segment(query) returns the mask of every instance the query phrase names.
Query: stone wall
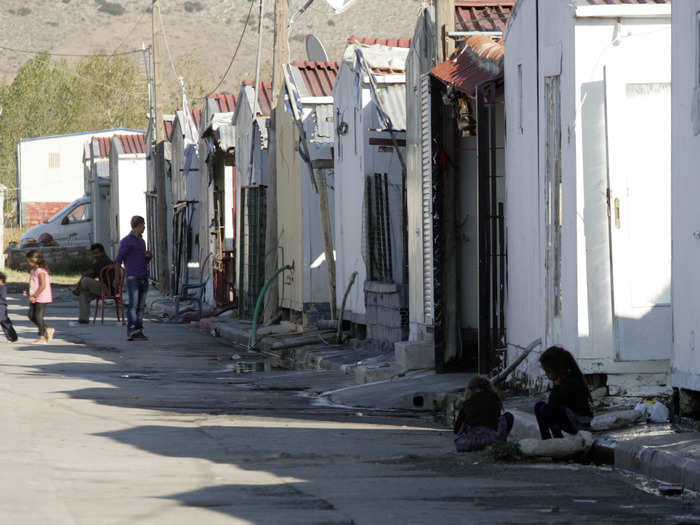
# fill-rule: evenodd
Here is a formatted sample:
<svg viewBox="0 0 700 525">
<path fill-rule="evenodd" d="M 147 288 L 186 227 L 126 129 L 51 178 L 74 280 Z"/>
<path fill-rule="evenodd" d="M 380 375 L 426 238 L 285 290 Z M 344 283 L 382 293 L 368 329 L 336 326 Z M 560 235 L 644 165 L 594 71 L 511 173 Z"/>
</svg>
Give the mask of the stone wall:
<svg viewBox="0 0 700 525">
<path fill-rule="evenodd" d="M 44 257 L 50 271 L 53 267 L 60 266 L 69 266 L 70 260 L 91 260 L 91 253 L 89 247 L 30 247 L 32 248 L 14 249 L 8 249 L 6 262 L 7 266 L 13 269 L 23 271 L 29 271 L 29 267 L 26 261 L 26 253 L 33 249 L 38 249 Z"/>
<path fill-rule="evenodd" d="M 408 339 L 408 320 L 405 296 L 401 286 L 396 284 L 371 281 L 366 281 L 364 286 L 366 309 L 366 324 L 369 339 L 387 343 L 387 349 L 393 349 L 393 343 Z"/>
</svg>

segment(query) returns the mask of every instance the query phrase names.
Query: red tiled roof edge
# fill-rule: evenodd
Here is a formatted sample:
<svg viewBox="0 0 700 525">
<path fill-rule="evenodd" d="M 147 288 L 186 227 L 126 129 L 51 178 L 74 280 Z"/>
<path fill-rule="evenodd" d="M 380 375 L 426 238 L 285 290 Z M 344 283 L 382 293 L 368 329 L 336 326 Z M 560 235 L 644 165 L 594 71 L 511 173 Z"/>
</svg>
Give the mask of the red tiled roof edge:
<svg viewBox="0 0 700 525">
<path fill-rule="evenodd" d="M 114 137 L 120 140 L 124 154 L 146 154 L 145 134 L 133 134 L 131 135 L 115 135 Z"/>
<path fill-rule="evenodd" d="M 375 38 L 360 37 L 356 35 L 351 35 L 347 41 L 348 44 L 357 43 L 367 45 L 383 45 L 389 47 L 410 48 L 412 39 L 397 39 Z"/>
<path fill-rule="evenodd" d="M 311 96 L 318 97 L 323 97 L 332 96 L 332 94 L 340 64 L 336 62 L 302 61 L 294 61 L 290 64 L 298 69 Z"/>
</svg>

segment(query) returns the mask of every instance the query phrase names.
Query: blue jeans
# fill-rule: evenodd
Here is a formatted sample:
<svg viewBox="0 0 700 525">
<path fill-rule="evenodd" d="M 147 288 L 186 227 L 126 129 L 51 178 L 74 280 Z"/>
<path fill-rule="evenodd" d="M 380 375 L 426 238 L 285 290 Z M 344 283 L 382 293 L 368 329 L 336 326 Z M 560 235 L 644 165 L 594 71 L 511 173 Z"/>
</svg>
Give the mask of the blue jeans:
<svg viewBox="0 0 700 525">
<path fill-rule="evenodd" d="M 142 330 L 143 326 L 143 314 L 146 296 L 148 289 L 148 280 L 132 276 L 128 276 L 126 281 L 127 287 L 129 305 L 127 311 L 127 333 L 130 334 L 137 330 Z"/>
</svg>

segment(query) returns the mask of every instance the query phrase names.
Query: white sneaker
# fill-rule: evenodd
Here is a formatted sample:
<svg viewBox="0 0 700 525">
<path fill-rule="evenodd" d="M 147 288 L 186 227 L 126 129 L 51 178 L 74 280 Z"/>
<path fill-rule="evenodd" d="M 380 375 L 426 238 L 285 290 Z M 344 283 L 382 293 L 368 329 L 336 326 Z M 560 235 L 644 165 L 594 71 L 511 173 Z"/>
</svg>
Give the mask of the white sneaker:
<svg viewBox="0 0 700 525">
<path fill-rule="evenodd" d="M 48 328 L 46 329 L 47 335 L 47 340 L 49 341 L 53 340 L 55 332 L 55 328 Z"/>
</svg>

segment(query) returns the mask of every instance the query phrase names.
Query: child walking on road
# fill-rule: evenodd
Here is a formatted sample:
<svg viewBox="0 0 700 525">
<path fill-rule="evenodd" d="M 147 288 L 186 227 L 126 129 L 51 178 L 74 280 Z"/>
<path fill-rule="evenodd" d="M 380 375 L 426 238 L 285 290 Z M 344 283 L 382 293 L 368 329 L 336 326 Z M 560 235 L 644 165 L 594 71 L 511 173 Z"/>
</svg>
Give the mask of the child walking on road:
<svg viewBox="0 0 700 525">
<path fill-rule="evenodd" d="M 589 428 L 592 417 L 590 405 L 591 396 L 583 375 L 573 356 L 564 348 L 557 346 L 551 346 L 540 356 L 540 363 L 547 376 L 554 383 L 548 401 L 540 401 L 535 406 L 535 412 L 542 439 L 559 438 L 563 437 L 562 431 L 571 434 L 576 434 L 580 429 Z"/>
<path fill-rule="evenodd" d="M 501 415 L 503 405 L 491 381 L 486 376 L 474 376 L 469 382 L 465 395 L 465 399 L 454 424 L 454 431 L 457 435 L 455 442 L 457 452 L 469 452 L 483 449 L 498 440 L 505 440 L 513 425 L 514 419 L 512 414 L 508 412 Z"/>
<path fill-rule="evenodd" d="M 44 320 L 45 312 L 47 305 L 52 302 L 52 293 L 49 273 L 46 267 L 46 263 L 39 251 L 33 249 L 27 253 L 27 260 L 31 269 L 30 276 L 30 280 L 29 293 L 24 292 L 24 295 L 28 295 L 30 303 L 28 315 L 29 319 L 38 326 L 39 338 L 31 344 L 47 344 L 48 341 L 53 339 L 55 329 L 47 327 Z"/>
<path fill-rule="evenodd" d="M 18 337 L 11 321 L 9 318 L 7 310 L 7 302 L 6 275 L 0 271 L 0 325 L 8 341 L 13 342 L 17 341 Z"/>
</svg>

